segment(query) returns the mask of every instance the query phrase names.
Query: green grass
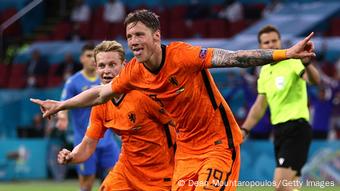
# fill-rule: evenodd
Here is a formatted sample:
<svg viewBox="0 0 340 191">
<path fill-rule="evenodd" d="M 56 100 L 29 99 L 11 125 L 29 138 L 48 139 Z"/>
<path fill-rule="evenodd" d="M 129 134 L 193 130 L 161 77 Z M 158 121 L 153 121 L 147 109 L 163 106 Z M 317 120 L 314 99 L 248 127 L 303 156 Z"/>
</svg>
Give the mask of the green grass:
<svg viewBox="0 0 340 191">
<path fill-rule="evenodd" d="M 0 191 L 79 191 L 79 188 L 77 180 L 68 180 L 60 182 L 48 181 L 22 181 L 4 182 L 0 182 Z M 99 186 L 99 183 L 96 183 L 93 189 L 94 190 L 98 190 Z"/>
<path fill-rule="evenodd" d="M 60 182 L 48 181 L 24 181 L 4 182 L 0 182 L 0 191 L 79 191 L 78 182 L 75 180 L 69 180 Z M 339 185 L 338 187 L 327 187 L 323 188 L 315 187 L 304 187 L 299 191 L 336 191 L 340 190 L 340 189 Z M 271 187 L 238 187 L 237 191 L 272 191 L 275 190 Z M 93 191 L 98 190 L 99 186 L 99 185 L 98 181 L 93 189 Z"/>
<path fill-rule="evenodd" d="M 340 187 L 327 187 L 323 188 L 315 187 L 303 187 L 299 190 L 302 191 L 339 191 L 340 189 Z M 253 188 L 247 187 L 238 187 L 237 191 L 274 191 L 274 188 L 270 187 L 251 187 Z"/>
</svg>

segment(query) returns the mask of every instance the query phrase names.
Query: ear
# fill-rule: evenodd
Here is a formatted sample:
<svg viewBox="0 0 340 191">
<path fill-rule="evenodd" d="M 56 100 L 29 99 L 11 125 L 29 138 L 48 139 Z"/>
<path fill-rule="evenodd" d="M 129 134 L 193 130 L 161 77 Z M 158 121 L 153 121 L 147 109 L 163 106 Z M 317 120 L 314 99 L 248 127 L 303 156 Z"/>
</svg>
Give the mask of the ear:
<svg viewBox="0 0 340 191">
<path fill-rule="evenodd" d="M 159 41 L 160 41 L 161 37 L 160 30 L 156 30 L 153 35 L 154 40 Z"/>
<path fill-rule="evenodd" d="M 80 63 L 83 63 L 84 55 L 82 53 L 79 58 Z"/>
</svg>

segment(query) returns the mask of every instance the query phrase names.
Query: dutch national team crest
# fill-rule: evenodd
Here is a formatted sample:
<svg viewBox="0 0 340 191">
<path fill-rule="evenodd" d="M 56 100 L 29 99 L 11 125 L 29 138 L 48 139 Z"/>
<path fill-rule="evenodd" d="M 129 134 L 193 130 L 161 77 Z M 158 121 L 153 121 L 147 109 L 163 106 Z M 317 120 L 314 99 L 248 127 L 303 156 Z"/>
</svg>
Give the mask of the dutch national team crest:
<svg viewBox="0 0 340 191">
<path fill-rule="evenodd" d="M 129 112 L 128 115 L 128 119 L 133 123 L 137 122 L 136 121 L 136 114 L 133 112 Z"/>
<path fill-rule="evenodd" d="M 175 75 L 171 75 L 173 76 L 170 76 L 168 80 L 170 84 L 172 84 L 174 86 L 178 86 L 179 84 L 177 80 Z"/>
</svg>

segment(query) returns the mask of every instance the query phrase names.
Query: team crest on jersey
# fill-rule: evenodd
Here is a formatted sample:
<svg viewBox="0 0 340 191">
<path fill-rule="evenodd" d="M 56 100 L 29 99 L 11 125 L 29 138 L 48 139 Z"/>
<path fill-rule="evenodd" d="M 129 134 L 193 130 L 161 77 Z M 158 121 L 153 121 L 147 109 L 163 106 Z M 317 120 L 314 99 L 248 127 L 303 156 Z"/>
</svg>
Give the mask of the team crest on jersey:
<svg viewBox="0 0 340 191">
<path fill-rule="evenodd" d="M 160 110 L 159 108 L 159 112 L 162 114 L 165 114 L 165 110 L 166 109 L 162 108 Z"/>
<path fill-rule="evenodd" d="M 136 114 L 133 112 L 129 112 L 128 115 L 128 119 L 133 123 L 137 122 L 136 121 Z"/>
<path fill-rule="evenodd" d="M 172 84 L 174 86 L 178 86 L 179 84 L 177 80 L 175 75 L 171 75 L 173 76 L 170 76 L 168 80 L 170 84 Z"/>
<path fill-rule="evenodd" d="M 202 48 L 200 51 L 199 56 L 199 58 L 204 59 L 205 59 L 205 58 L 207 54 L 207 49 L 206 48 Z"/>
</svg>

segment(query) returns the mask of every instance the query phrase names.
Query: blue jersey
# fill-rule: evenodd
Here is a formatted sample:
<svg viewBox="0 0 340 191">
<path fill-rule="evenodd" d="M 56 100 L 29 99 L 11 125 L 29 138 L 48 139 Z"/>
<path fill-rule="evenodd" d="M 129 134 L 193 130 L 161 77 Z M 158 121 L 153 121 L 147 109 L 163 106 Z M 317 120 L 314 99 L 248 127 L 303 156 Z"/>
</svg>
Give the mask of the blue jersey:
<svg viewBox="0 0 340 191">
<path fill-rule="evenodd" d="M 81 70 L 70 77 L 65 84 L 64 88 L 62 92 L 61 100 L 65 100 L 71 98 L 84 91 L 100 84 L 99 78 L 91 80 L 84 75 Z M 78 145 L 82 140 L 85 135 L 88 126 L 91 109 L 91 107 L 86 108 L 73 109 L 69 111 L 69 116 L 74 132 L 74 145 Z M 114 142 L 113 136 L 111 131 L 106 131 L 104 137 L 98 142 L 97 147 L 102 147 L 113 142 Z"/>
</svg>

